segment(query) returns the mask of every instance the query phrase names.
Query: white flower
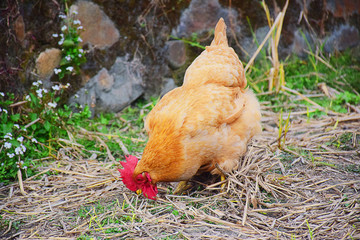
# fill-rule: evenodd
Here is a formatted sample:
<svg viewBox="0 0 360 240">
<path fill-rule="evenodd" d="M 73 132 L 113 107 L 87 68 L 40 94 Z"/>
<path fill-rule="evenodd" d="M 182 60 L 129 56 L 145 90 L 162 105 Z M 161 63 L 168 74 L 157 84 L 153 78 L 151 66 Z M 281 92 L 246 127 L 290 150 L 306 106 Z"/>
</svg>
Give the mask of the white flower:
<svg viewBox="0 0 360 240">
<path fill-rule="evenodd" d="M 19 147 L 15 148 L 15 153 L 16 155 L 20 155 L 21 154 L 22 156 L 23 152 L 22 149 L 19 145 Z"/>
<path fill-rule="evenodd" d="M 60 45 L 62 45 L 64 41 L 64 39 L 62 39 L 57 43 Z"/>
<path fill-rule="evenodd" d="M 4 147 L 7 149 L 11 148 L 12 144 L 9 142 L 5 142 Z"/>
<path fill-rule="evenodd" d="M 42 93 L 43 89 L 40 89 L 36 90 L 36 92 L 39 98 L 42 98 L 43 97 Z"/>
<path fill-rule="evenodd" d="M 66 15 L 61 14 L 60 16 L 59 14 L 59 18 L 66 19 L 67 18 Z"/>
<path fill-rule="evenodd" d="M 71 66 L 70 66 L 65 69 L 71 72 L 72 71 L 73 71 L 74 68 Z"/>
<path fill-rule="evenodd" d="M 49 91 L 47 89 L 43 89 L 43 92 L 46 93 Z"/>
<path fill-rule="evenodd" d="M 23 166 L 23 169 L 26 170 L 27 168 L 27 166 Z"/>
<path fill-rule="evenodd" d="M 62 39 L 63 41 L 64 39 L 64 34 L 62 32 L 60 35 Z"/>
<path fill-rule="evenodd" d="M 26 147 L 22 144 L 20 146 L 22 150 L 22 152 L 25 152 L 26 151 Z M 23 165 L 23 162 L 22 163 Z"/>
<path fill-rule="evenodd" d="M 83 42 L 83 40 L 79 37 L 78 36 L 78 41 L 81 42 Z"/>
<path fill-rule="evenodd" d="M 79 49 L 79 52 L 82 53 L 85 51 L 83 49 Z"/>
<path fill-rule="evenodd" d="M 1 166 L 4 166 L 4 163 L 1 163 Z"/>
<path fill-rule="evenodd" d="M 56 34 L 52 34 L 53 37 L 58 37 L 59 35 L 55 33 Z"/>
<path fill-rule="evenodd" d="M 9 158 L 12 158 L 16 155 L 13 153 L 7 153 L 7 154 Z"/>
<path fill-rule="evenodd" d="M 60 90 L 60 86 L 58 85 L 54 85 L 56 86 L 52 86 L 52 89 L 56 91 L 59 90 Z"/>
<path fill-rule="evenodd" d="M 72 60 L 71 59 L 71 56 L 69 55 L 64 58 L 68 61 Z"/>
<path fill-rule="evenodd" d="M 11 140 L 12 138 L 12 133 L 7 133 L 4 137 L 5 140 L 7 138 Z"/>
<path fill-rule="evenodd" d="M 83 29 L 83 26 L 78 26 L 77 29 Z"/>
<path fill-rule="evenodd" d="M 78 54 L 78 57 L 82 57 L 82 55 L 80 54 Z"/>
<path fill-rule="evenodd" d="M 21 127 L 17 124 L 12 125 L 18 129 Z"/>
<path fill-rule="evenodd" d="M 63 31 L 65 31 L 67 28 L 67 26 L 65 25 L 60 29 Z"/>
<path fill-rule="evenodd" d="M 0 95 L 3 97 L 6 95 L 2 92 L 0 92 Z"/>
<path fill-rule="evenodd" d="M 38 82 L 33 82 L 33 84 L 32 85 L 37 87 L 42 84 L 42 81 L 40 80 L 36 81 Z"/>
<path fill-rule="evenodd" d="M 38 142 L 35 138 L 32 138 L 31 141 L 35 143 L 39 143 Z"/>
<path fill-rule="evenodd" d="M 0 112 L 2 112 L 2 108 L 0 106 Z"/>
<path fill-rule="evenodd" d="M 57 104 L 56 102 L 52 103 L 50 103 L 52 102 L 48 103 L 48 106 L 52 108 L 56 108 Z"/>
<path fill-rule="evenodd" d="M 59 69 L 55 68 L 54 70 L 55 74 L 57 74 L 61 72 L 61 69 Z"/>
<path fill-rule="evenodd" d="M 74 95 L 75 98 L 79 98 L 79 95 L 77 94 Z"/>
<path fill-rule="evenodd" d="M 70 87 L 70 83 L 68 83 L 63 87 L 67 88 Z"/>
<path fill-rule="evenodd" d="M 26 99 L 24 100 L 31 101 L 31 99 L 29 95 L 28 95 L 24 98 Z"/>
<path fill-rule="evenodd" d="M 24 139 L 23 136 L 21 136 L 16 139 L 20 142 L 23 142 Z"/>
<path fill-rule="evenodd" d="M 76 24 L 80 25 L 81 23 L 81 21 L 79 20 L 74 20 L 73 23 Z"/>
<path fill-rule="evenodd" d="M 79 13 L 75 10 L 73 10 L 72 13 L 73 14 L 77 15 Z"/>
<path fill-rule="evenodd" d="M 4 111 L 7 115 L 8 111 L 5 109 L 3 109 L 3 113 Z"/>
</svg>

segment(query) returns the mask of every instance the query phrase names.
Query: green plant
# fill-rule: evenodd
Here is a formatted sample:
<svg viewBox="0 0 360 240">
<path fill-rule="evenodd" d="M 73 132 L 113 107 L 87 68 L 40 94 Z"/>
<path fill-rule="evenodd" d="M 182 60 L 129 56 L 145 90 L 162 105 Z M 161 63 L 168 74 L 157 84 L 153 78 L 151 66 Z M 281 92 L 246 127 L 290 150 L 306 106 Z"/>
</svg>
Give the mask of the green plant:
<svg viewBox="0 0 360 240">
<path fill-rule="evenodd" d="M 279 118 L 278 138 L 278 147 L 279 149 L 283 149 L 285 146 L 286 136 L 290 126 L 290 111 L 287 118 L 285 122 L 285 124 L 283 124 L 283 111 L 281 110 Z M 282 141 L 280 140 L 283 139 Z"/>
<path fill-rule="evenodd" d="M 315 73 L 319 72 L 318 71 L 317 66 L 318 65 L 316 56 L 313 52 L 310 44 L 307 38 L 304 33 L 300 30 L 300 33 L 305 41 L 306 44 L 309 50 L 307 52 L 308 54 L 308 58 L 315 72 Z M 316 79 L 315 84 L 318 84 L 319 78 L 317 74 L 316 74 L 315 74 Z"/>
<path fill-rule="evenodd" d="M 313 231 L 310 226 L 308 221 L 306 218 L 306 222 L 309 232 L 310 239 L 313 240 L 314 239 L 313 235 Z"/>
<path fill-rule="evenodd" d="M 61 28 L 62 34 L 53 34 L 53 37 L 60 38 L 58 43 L 61 47 L 62 53 L 62 57 L 59 68 L 54 69 L 55 74 L 59 75 L 59 79 L 63 79 L 66 74 L 74 74 L 79 73 L 80 68 L 79 68 L 82 63 L 86 62 L 84 51 L 79 44 L 83 41 L 82 40 L 79 35 L 82 29 L 81 22 L 77 19 L 75 19 L 76 15 L 79 13 L 75 10 L 70 11 L 67 4 L 67 1 L 65 1 L 65 8 L 66 15 L 62 14 L 58 16 L 63 19 L 63 24 Z"/>
<path fill-rule="evenodd" d="M 170 37 L 177 40 L 181 40 L 183 42 L 192 46 L 193 47 L 197 47 L 201 49 L 205 49 L 205 47 L 198 42 L 197 34 L 195 33 L 193 33 L 191 37 L 191 40 L 188 40 L 184 38 L 179 38 L 172 35 Z"/>
<path fill-rule="evenodd" d="M 280 63 L 278 53 L 278 47 L 280 39 L 284 18 L 287 8 L 289 1 L 287 1 L 282 11 L 279 15 L 279 22 L 276 26 L 276 32 L 274 31 L 272 32 L 272 36 L 270 39 L 270 46 L 271 56 L 270 58 L 273 66 L 270 68 L 269 75 L 268 90 L 271 92 L 274 86 L 278 93 L 281 87 L 281 86 L 285 86 L 285 75 L 284 70 L 283 63 Z M 270 16 L 270 12 L 264 0 L 261 3 L 265 11 L 269 27 L 271 29 L 274 24 L 272 19 Z"/>
<path fill-rule="evenodd" d="M 27 176 L 33 175 L 36 171 L 36 164 L 42 164 L 33 162 L 34 159 L 39 159 L 50 156 L 56 158 L 54 151 L 59 148 L 56 139 L 67 137 L 67 130 L 68 125 L 72 125 L 84 118 L 89 116 L 86 110 L 77 114 L 72 114 L 71 109 L 65 106 L 63 109 L 57 107 L 61 95 L 71 84 L 64 85 L 60 84 L 52 86 L 52 90 L 48 90 L 42 87 L 42 81 L 34 82 L 28 95 L 26 95 L 22 101 L 17 102 L 13 94 L 8 94 L 0 93 L 0 141 L 1 145 L 0 156 L 1 161 L 0 168 L 0 181 L 7 183 L 14 180 L 19 171 Z"/>
</svg>

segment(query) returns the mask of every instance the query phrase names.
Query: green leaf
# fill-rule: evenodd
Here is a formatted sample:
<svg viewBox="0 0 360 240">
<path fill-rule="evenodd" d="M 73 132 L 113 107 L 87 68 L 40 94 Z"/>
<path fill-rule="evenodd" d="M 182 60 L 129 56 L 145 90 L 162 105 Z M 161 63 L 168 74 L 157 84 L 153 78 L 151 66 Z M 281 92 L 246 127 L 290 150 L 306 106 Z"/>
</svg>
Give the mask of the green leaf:
<svg viewBox="0 0 360 240">
<path fill-rule="evenodd" d="M 29 113 L 30 119 L 32 121 L 36 120 L 38 117 L 39 116 L 35 113 Z"/>
<path fill-rule="evenodd" d="M 75 46 L 75 45 L 74 41 L 68 39 L 63 42 L 63 47 L 68 48 Z"/>
<path fill-rule="evenodd" d="M 15 115 L 11 115 L 11 117 L 10 117 L 13 122 L 17 122 L 20 118 L 20 114 L 13 114 Z"/>
<path fill-rule="evenodd" d="M 44 126 L 45 130 L 49 131 L 50 130 L 51 124 L 47 121 L 45 121 Z"/>
<path fill-rule="evenodd" d="M 107 125 L 109 123 L 108 119 L 106 119 L 103 115 L 102 113 L 100 119 L 101 124 Z"/>
</svg>

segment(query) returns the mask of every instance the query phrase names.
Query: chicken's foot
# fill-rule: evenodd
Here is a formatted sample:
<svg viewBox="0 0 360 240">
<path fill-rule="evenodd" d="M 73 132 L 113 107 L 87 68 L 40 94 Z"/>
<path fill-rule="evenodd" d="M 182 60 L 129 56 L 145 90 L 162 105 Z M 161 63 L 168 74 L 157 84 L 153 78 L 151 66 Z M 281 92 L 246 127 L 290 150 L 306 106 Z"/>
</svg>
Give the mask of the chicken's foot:
<svg viewBox="0 0 360 240">
<path fill-rule="evenodd" d="M 180 181 L 177 186 L 173 193 L 173 194 L 178 195 L 182 194 L 185 191 L 191 187 L 191 185 L 187 183 L 189 182 L 187 181 Z"/>
<path fill-rule="evenodd" d="M 227 173 L 220 167 L 218 163 L 216 163 L 215 166 L 220 172 L 221 182 L 225 181 L 227 176 Z M 226 182 L 225 182 L 221 184 L 221 192 L 224 192 L 225 188 Z"/>
</svg>

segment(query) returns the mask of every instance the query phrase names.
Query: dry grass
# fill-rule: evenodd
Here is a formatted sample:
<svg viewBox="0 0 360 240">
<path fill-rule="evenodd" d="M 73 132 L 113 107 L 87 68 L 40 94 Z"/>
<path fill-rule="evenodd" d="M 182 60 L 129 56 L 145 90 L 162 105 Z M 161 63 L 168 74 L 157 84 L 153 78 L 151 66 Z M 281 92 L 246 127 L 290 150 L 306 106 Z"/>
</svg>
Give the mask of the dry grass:
<svg viewBox="0 0 360 240">
<path fill-rule="evenodd" d="M 360 114 L 324 118 L 316 121 L 303 118 L 301 113 L 291 113 L 291 124 L 282 150 L 278 149 L 278 115 L 263 109 L 263 120 L 264 132 L 253 141 L 238 170 L 228 175 L 224 191 L 220 190 L 221 183 L 213 182 L 204 187 L 197 186 L 184 195 L 178 196 L 171 194 L 174 184 L 160 184 L 159 200 L 155 201 L 146 199 L 126 189 L 119 179 L 119 175 L 109 155 L 109 162 L 100 162 L 95 159 L 84 159 L 77 148 L 69 147 L 59 151 L 58 160 L 43 168 L 39 174 L 24 181 L 23 185 L 26 195 L 22 194 L 18 183 L 0 188 L 0 212 L 7 225 L 0 232 L 4 239 L 75 239 L 80 236 L 89 236 L 100 239 L 140 238 L 147 239 L 336 239 L 360 239 L 360 172 L 360 153 L 359 149 L 360 123 Z M 351 139 L 343 144 L 348 149 L 340 149 L 335 146 L 345 132 Z"/>
</svg>

